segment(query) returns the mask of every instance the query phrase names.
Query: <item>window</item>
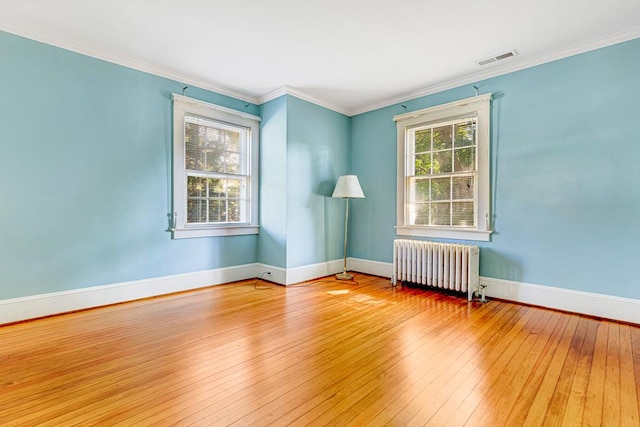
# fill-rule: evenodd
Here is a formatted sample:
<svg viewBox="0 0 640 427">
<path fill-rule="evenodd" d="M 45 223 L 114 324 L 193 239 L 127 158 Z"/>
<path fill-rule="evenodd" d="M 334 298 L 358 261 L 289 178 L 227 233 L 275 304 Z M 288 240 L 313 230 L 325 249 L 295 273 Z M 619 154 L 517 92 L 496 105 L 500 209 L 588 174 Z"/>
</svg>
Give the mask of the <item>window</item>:
<svg viewBox="0 0 640 427">
<path fill-rule="evenodd" d="M 398 218 L 397 234 L 402 235 L 488 241 L 490 236 L 489 189 L 489 134 L 491 93 L 447 104 L 396 116 L 398 140 Z"/>
<path fill-rule="evenodd" d="M 259 117 L 174 94 L 173 100 L 174 139 L 173 154 L 173 196 L 174 214 L 172 231 L 174 238 L 257 234 L 257 157 L 258 153 Z"/>
</svg>

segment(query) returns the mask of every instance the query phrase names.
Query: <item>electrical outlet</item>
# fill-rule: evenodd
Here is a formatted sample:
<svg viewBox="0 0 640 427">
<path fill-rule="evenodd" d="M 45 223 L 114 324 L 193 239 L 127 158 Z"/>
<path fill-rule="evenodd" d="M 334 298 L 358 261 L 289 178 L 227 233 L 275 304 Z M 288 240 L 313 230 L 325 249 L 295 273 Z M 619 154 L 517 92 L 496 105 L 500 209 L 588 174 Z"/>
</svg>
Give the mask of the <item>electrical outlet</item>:
<svg viewBox="0 0 640 427">
<path fill-rule="evenodd" d="M 264 276 L 268 278 L 272 278 L 272 272 L 270 271 L 268 271 L 264 273 Z"/>
</svg>

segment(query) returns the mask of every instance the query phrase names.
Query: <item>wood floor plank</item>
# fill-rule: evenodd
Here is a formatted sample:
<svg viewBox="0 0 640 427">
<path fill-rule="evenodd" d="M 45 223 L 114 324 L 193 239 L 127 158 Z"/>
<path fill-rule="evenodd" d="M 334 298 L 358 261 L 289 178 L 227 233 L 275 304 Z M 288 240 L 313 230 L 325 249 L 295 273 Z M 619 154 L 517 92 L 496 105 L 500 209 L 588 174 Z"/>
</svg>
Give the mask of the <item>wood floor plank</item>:
<svg viewBox="0 0 640 427">
<path fill-rule="evenodd" d="M 640 325 L 637 327 L 631 327 L 630 329 L 632 352 L 634 377 L 635 381 L 637 401 L 638 407 L 638 412 L 640 412 Z"/>
<path fill-rule="evenodd" d="M 578 316 L 567 317 L 566 327 L 559 338 L 557 347 L 551 356 L 552 358 L 539 386 L 522 422 L 522 426 L 539 426 L 545 424 L 545 417 L 548 410 L 554 401 L 554 395 L 556 391 L 556 386 L 560 382 L 563 368 L 565 364 L 579 321 Z M 513 418 L 519 413 L 516 409 Z M 524 412 L 524 406 L 521 411 Z"/>
<path fill-rule="evenodd" d="M 390 286 L 388 279 L 358 274 L 354 282 L 342 282 L 330 277 L 287 288 L 251 280 L 0 327 L 0 426 L 214 425 L 396 426 L 415 425 L 455 426 L 524 425 L 638 425 L 640 386 L 640 327 L 494 300 L 484 304 L 426 289 Z"/>
<path fill-rule="evenodd" d="M 616 323 L 607 322 L 608 330 L 605 368 L 603 404 L 602 420 L 601 425 L 606 426 L 616 426 L 621 425 L 621 412 L 622 408 L 621 393 L 621 377 L 620 354 L 620 325 Z"/>
<path fill-rule="evenodd" d="M 586 394 L 582 419 L 582 425 L 587 426 L 602 426 L 604 395 L 607 353 L 607 344 L 609 337 L 609 333 L 608 322 L 600 322 L 597 327 L 597 330 L 593 355 Z"/>
<path fill-rule="evenodd" d="M 564 360 L 556 363 L 562 363 L 562 368 L 546 411 L 542 425 L 549 426 L 558 426 L 562 425 L 576 371 L 580 360 L 580 356 L 587 330 L 589 319 L 575 316 L 578 323 L 571 337 L 570 335 L 571 342 Z"/>
<path fill-rule="evenodd" d="M 630 425 L 640 425 L 640 395 L 637 394 L 633 358 L 633 348 L 631 332 L 633 328 L 623 323 L 620 327 L 620 343 L 619 347 L 620 367 L 619 375 L 620 377 L 620 387 L 619 391 L 620 399 L 620 425 L 624 421 Z"/>
<path fill-rule="evenodd" d="M 583 413 L 585 409 L 585 405 L 587 390 L 594 352 L 596 339 L 596 334 L 600 323 L 593 319 L 587 319 L 587 327 L 585 331 L 585 335 L 582 341 L 577 363 L 568 397 L 561 424 L 564 426 L 572 426 L 580 423 L 583 418 Z"/>
<path fill-rule="evenodd" d="M 536 347 L 542 347 L 535 361 L 529 370 L 523 366 L 520 373 L 520 391 L 517 397 L 511 400 L 512 404 L 509 414 L 503 417 L 505 425 L 524 425 L 529 414 L 536 413 L 539 417 L 536 424 L 540 425 L 552 394 L 553 388 L 544 386 L 551 384 L 552 381 L 556 381 L 561 369 L 563 358 L 570 343 L 570 339 L 562 340 L 563 336 L 569 337 L 577 324 L 576 319 L 559 315 L 555 327 L 546 338 L 542 338 L 536 343 Z M 534 417 L 530 417 L 529 422 L 533 424 Z M 529 358 L 533 362 L 532 352 L 530 352 Z M 553 360 L 560 361 L 554 365 Z M 545 384 L 547 378 L 551 379 Z M 505 408 L 501 413 L 507 412 Z M 535 406 L 536 400 L 539 406 Z"/>
</svg>

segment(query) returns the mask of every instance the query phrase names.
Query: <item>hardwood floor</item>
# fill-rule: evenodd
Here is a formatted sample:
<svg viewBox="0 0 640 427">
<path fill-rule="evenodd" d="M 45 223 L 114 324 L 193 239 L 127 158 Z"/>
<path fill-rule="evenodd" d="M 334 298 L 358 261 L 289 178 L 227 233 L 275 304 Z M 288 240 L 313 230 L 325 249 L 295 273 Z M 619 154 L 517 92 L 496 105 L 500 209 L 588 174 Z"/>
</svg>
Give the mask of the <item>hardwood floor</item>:
<svg viewBox="0 0 640 427">
<path fill-rule="evenodd" d="M 450 426 L 519 426 L 590 425 L 639 426 L 640 386 L 640 327 L 498 301 L 468 303 L 463 298 L 405 287 L 391 288 L 387 279 L 358 274 L 355 282 L 336 282 L 332 277 L 289 288 L 249 281 L 0 327 L 0 426 L 58 425 L 162 425 L 243 426 L 247 425 Z"/>
</svg>

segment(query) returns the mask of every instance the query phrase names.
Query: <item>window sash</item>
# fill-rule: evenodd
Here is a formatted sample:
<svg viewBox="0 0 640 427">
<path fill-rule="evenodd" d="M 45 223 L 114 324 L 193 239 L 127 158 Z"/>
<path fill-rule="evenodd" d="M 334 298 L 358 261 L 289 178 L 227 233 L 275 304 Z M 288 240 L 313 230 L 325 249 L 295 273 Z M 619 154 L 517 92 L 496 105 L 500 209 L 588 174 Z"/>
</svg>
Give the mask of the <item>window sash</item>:
<svg viewBox="0 0 640 427">
<path fill-rule="evenodd" d="M 445 226 L 457 228 L 476 228 L 477 193 L 476 172 L 460 174 L 435 175 L 436 179 L 443 181 L 448 179 L 448 197 L 434 197 L 432 182 L 434 175 L 427 177 L 419 176 L 407 177 L 405 186 L 406 190 L 405 224 L 415 226 Z M 470 180 L 471 194 L 456 194 L 454 182 L 456 178 L 466 178 Z M 432 209 L 437 206 L 448 204 L 449 212 L 449 217 L 445 224 L 438 216 L 434 217 Z M 426 197 L 419 197 L 417 185 L 418 181 L 429 183 Z M 421 208 L 427 208 L 427 220 L 423 222 L 424 217 L 419 217 Z M 465 209 L 464 216 L 460 216 L 460 209 L 464 205 Z M 467 211 L 471 208 L 471 212 Z"/>
<path fill-rule="evenodd" d="M 247 212 L 248 214 L 248 187 L 249 177 L 244 175 L 209 173 L 187 170 L 187 182 L 186 227 L 199 226 L 209 224 L 244 224 L 248 223 Z M 212 202 L 224 202 L 224 219 L 212 219 L 211 211 L 210 207 Z M 200 178 L 204 188 L 200 188 L 197 196 L 189 188 L 189 178 Z M 223 192 L 217 194 L 214 190 L 212 196 L 211 183 L 215 180 L 224 182 Z M 230 195 L 233 190 L 229 190 L 229 181 L 238 181 L 237 195 Z M 202 203 L 193 204 L 193 201 L 204 202 L 207 207 L 206 212 L 202 213 Z M 237 211 L 237 219 L 229 219 L 229 212 Z M 195 214 L 189 209 L 192 205 L 198 212 Z M 194 218 L 200 218 L 195 221 Z"/>
<path fill-rule="evenodd" d="M 249 148 L 251 144 L 251 133 L 249 128 L 229 124 L 219 121 L 186 114 L 184 119 L 185 147 L 185 169 L 195 170 L 205 172 L 232 173 L 246 175 L 249 167 Z M 188 137 L 194 136 L 188 134 L 194 125 L 198 130 L 197 141 L 187 141 Z M 229 134 L 238 136 L 236 141 L 229 141 Z M 213 162 L 222 158 L 222 163 L 217 164 Z M 230 164 L 229 159 L 234 160 L 238 159 Z"/>
</svg>

